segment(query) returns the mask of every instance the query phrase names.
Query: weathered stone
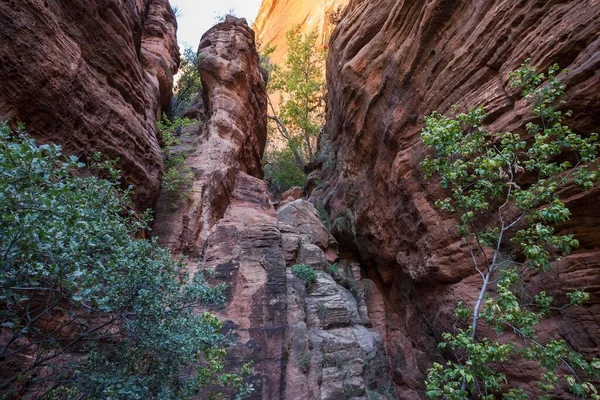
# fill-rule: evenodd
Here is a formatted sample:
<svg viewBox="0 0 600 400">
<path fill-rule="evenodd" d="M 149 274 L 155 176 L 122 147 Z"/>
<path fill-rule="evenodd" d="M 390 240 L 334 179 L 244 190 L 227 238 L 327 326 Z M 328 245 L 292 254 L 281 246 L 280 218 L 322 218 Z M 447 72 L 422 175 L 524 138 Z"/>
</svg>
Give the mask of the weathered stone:
<svg viewBox="0 0 600 400">
<path fill-rule="evenodd" d="M 320 219 L 317 211 L 312 204 L 304 200 L 296 200 L 280 208 L 277 212 L 277 217 L 279 222 L 296 228 L 303 238 L 303 243 L 307 243 L 314 244 L 321 248 L 327 254 L 337 254 L 337 243 L 333 237 L 325 227 Z"/>
<path fill-rule="evenodd" d="M 456 220 L 436 209 L 434 199 L 447 196 L 441 189 L 424 182 L 419 165 L 426 154 L 419 135 L 425 116 L 434 111 L 447 112 L 454 103 L 460 111 L 482 104 L 490 115 L 485 121 L 491 131 L 521 130 L 533 117 L 516 89 L 510 87 L 508 75 L 528 57 L 539 70 L 557 62 L 570 73 L 561 77 L 567 86 L 564 108 L 575 111 L 568 124 L 579 132 L 598 131 L 600 116 L 596 111 L 600 106 L 600 42 L 596 39 L 600 26 L 600 6 L 593 0 L 574 2 L 550 2 L 506 0 L 492 2 L 478 0 L 442 1 L 351 0 L 332 37 L 328 59 L 328 108 L 326 128 L 336 158 L 334 167 L 324 173 L 321 199 L 335 219 L 350 209 L 355 217 L 356 238 L 344 243 L 358 249 L 383 293 L 378 298 L 376 326 L 383 330 L 398 395 L 402 398 L 424 398 L 425 371 L 439 354 L 434 345 L 443 332 L 453 329 L 456 300 L 474 301 L 480 283 L 471 266 L 469 252 L 455 231 Z M 583 307 L 558 311 L 539 328 L 542 335 L 555 330 L 587 357 L 598 355 L 600 321 L 592 316 L 600 314 L 599 282 L 600 242 L 597 227 L 600 223 L 599 187 L 565 199 L 574 215 L 560 231 L 574 233 L 581 241 L 580 249 L 557 264 L 557 278 L 527 277 L 526 284 L 533 288 L 545 283 L 550 285 L 549 293 L 557 293 L 559 289 L 587 288 L 592 300 Z M 530 382 L 537 371 L 514 371 L 517 385 L 522 383 L 536 397 Z M 560 392 L 557 397 L 568 398 L 568 394 Z M 381 319 L 382 307 L 387 315 Z"/>
<path fill-rule="evenodd" d="M 298 252 L 302 243 L 302 238 L 299 233 L 298 230 L 293 227 L 283 223 L 279 223 L 278 227 L 282 235 L 282 248 L 287 265 L 290 266 L 296 263 Z"/>
<path fill-rule="evenodd" d="M 298 254 L 296 261 L 297 264 L 303 264 L 308 265 L 315 269 L 320 270 L 325 270 L 329 264 L 326 259 L 323 250 L 314 244 L 306 243 L 301 245 Z"/>
<path fill-rule="evenodd" d="M 323 329 L 327 329 L 358 324 L 362 324 L 362 320 L 358 312 L 356 301 L 352 294 L 346 289 L 335 282 L 328 273 L 318 272 L 316 280 L 308 289 L 309 296 L 306 299 L 306 322 L 309 327 L 319 327 Z"/>
<path fill-rule="evenodd" d="M 289 201 L 289 202 L 300 199 L 300 198 L 302 194 L 302 187 L 296 186 L 295 186 L 285 191 L 281 196 L 281 198 L 285 201 Z"/>
<path fill-rule="evenodd" d="M 321 399 L 332 399 L 343 398 L 365 396 L 367 387 L 365 379 L 366 368 L 371 368 L 370 373 L 378 378 L 374 381 L 368 378 L 371 389 L 376 388 L 386 376 L 385 359 L 381 338 L 376 333 L 361 326 L 353 326 L 353 327 L 328 330 L 313 330 L 310 338 L 313 352 L 320 363 L 314 367 L 320 370 L 323 383 L 319 389 Z"/>
<path fill-rule="evenodd" d="M 199 68 L 204 92 L 207 120 L 202 123 L 193 139 L 195 151 L 188 157 L 185 163 L 193 172 L 194 176 L 187 198 L 178 201 L 173 199 L 173 194 L 163 191 L 157 203 L 154 232 L 159 238 L 160 243 L 178 253 L 182 253 L 194 258 L 200 257 L 205 242 L 212 228 L 224 214 L 228 206 L 240 171 L 256 177 L 262 177 L 261 158 L 266 140 L 266 94 L 265 83 L 259 69 L 253 31 L 248 26 L 245 20 L 228 16 L 225 21 L 210 29 L 202 38 L 199 49 L 201 54 Z M 257 183 L 251 190 L 261 191 L 262 187 Z"/>
<path fill-rule="evenodd" d="M 0 2 L 0 119 L 24 122 L 29 132 L 39 141 L 61 144 L 66 152 L 86 159 L 99 150 L 108 159 L 119 158 L 118 167 L 122 172 L 124 182 L 135 186 L 134 200 L 138 209 L 143 209 L 153 204 L 158 194 L 162 169 L 162 159 L 157 138 L 156 123 L 171 97 L 172 78 L 179 64 L 179 53 L 175 37 L 176 21 L 168 0 L 71 0 L 59 1 L 12 0 Z"/>
<path fill-rule="evenodd" d="M 256 390 L 253 398 L 259 399 L 282 398 L 284 390 L 281 377 L 285 370 L 285 333 L 287 324 L 286 309 L 286 268 L 281 246 L 281 235 L 278 229 L 274 210 L 269 200 L 267 188 L 264 182 L 239 172 L 229 206 L 223 216 L 212 229 L 208 238 L 203 260 L 200 264 L 200 269 L 214 269 L 217 280 L 227 283 L 227 303 L 225 309 L 216 313 L 232 327 L 238 343 L 232 349 L 229 358 L 231 365 L 238 365 L 250 361 L 254 363 L 251 381 Z"/>
</svg>

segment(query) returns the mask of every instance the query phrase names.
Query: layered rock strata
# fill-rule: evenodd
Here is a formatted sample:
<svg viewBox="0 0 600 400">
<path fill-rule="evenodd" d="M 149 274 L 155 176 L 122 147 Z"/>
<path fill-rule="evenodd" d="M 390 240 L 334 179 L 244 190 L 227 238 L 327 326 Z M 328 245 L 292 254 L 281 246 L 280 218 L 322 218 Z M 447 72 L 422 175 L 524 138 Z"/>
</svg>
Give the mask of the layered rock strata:
<svg viewBox="0 0 600 400">
<path fill-rule="evenodd" d="M 197 126 L 187 128 L 181 137 L 181 144 L 174 149 L 187 155 L 186 165 L 194 174 L 185 198 L 163 191 L 158 202 L 154 231 L 161 243 L 184 255 L 190 272 L 214 270 L 214 283 L 227 283 L 226 302 L 221 309 L 212 310 L 222 319 L 236 341 L 228 356 L 227 368 L 233 370 L 249 361 L 253 361 L 253 373 L 249 381 L 255 389 L 251 397 L 255 399 L 338 399 L 347 396 L 365 400 L 368 392 L 377 393 L 390 381 L 385 373 L 387 362 L 381 337 L 372 327 L 358 264 L 332 268 L 330 263 L 338 258 L 337 243 L 324 226 L 313 206 L 302 200 L 292 201 L 276 211 L 270 199 L 266 184 L 261 179 L 260 159 L 266 140 L 266 88 L 259 68 L 253 33 L 244 20 L 229 17 L 203 35 L 200 46 L 201 60 L 199 67 L 203 83 L 204 97 L 197 115 L 204 117 Z M 317 272 L 317 281 L 308 286 L 291 272 L 290 266 L 301 263 L 312 266 Z"/>
<path fill-rule="evenodd" d="M 187 196 L 183 200 L 176 197 L 180 194 L 164 192 L 157 203 L 154 230 L 162 245 L 169 247 L 175 252 L 194 258 L 200 257 L 210 231 L 226 212 L 240 172 L 256 177 L 262 177 L 261 158 L 266 141 L 266 95 L 265 82 L 258 66 L 258 56 L 255 49 L 254 34 L 244 19 L 228 16 L 226 21 L 210 29 L 201 39 L 199 50 L 199 68 L 203 89 L 202 114 L 207 118 L 197 125 L 187 130 L 188 136 L 183 135 L 181 149 L 174 149 L 188 154 L 186 165 L 192 170 L 193 178 Z"/>
<path fill-rule="evenodd" d="M 162 160 L 155 127 L 162 111 L 170 101 L 173 77 L 178 67 L 179 55 L 176 39 L 176 21 L 168 0 L 111 0 L 57 1 L 9 0 L 0 4 L 0 118 L 24 122 L 29 132 L 41 141 L 58 143 L 64 147 L 65 152 L 86 157 L 99 150 L 109 159 L 119 158 L 118 167 L 122 170 L 125 183 L 135 185 L 135 202 L 139 209 L 152 205 L 159 191 Z"/>
<path fill-rule="evenodd" d="M 486 123 L 491 131 L 521 130 L 533 118 L 516 89 L 510 88 L 508 75 L 527 58 L 541 70 L 556 62 L 569 73 L 560 77 L 567 84 L 566 107 L 574 112 L 568 125 L 580 132 L 599 131 L 600 81 L 600 4 L 595 1 L 550 2 L 506 0 L 492 2 L 475 0 L 436 1 L 351 0 L 332 37 L 327 65 L 329 95 L 326 129 L 334 155 L 335 164 L 324 173 L 325 184 L 318 196 L 331 212 L 332 219 L 347 217 L 356 235 L 345 242 L 358 249 L 363 259 L 373 266 L 368 273 L 383 290 L 387 323 L 379 327 L 390 352 L 395 384 L 401 398 L 424 398 L 424 376 L 433 359 L 441 357 L 434 345 L 443 332 L 452 328 L 454 305 L 458 299 L 474 301 L 479 283 L 457 234 L 452 216 L 441 213 L 434 206 L 434 200 L 444 195 L 436 185 L 424 183 L 419 166 L 426 153 L 419 137 L 424 117 L 434 111 L 446 112 L 454 103 L 461 110 L 482 104 L 489 114 Z M 600 188 L 596 188 L 565 199 L 573 214 L 571 221 L 560 231 L 574 233 L 582 244 L 576 252 L 558 263 L 555 276 L 541 279 L 553 282 L 549 290 L 583 288 L 591 293 L 591 301 L 579 308 L 557 311 L 541 326 L 541 332 L 560 336 L 589 358 L 600 353 L 600 272 L 600 209 L 596 205 L 600 199 Z M 536 373 L 534 365 L 507 366 L 507 372 L 528 391 L 536 392 L 531 377 Z M 532 285 L 537 285 L 540 278 L 528 277 Z M 569 398 L 566 393 L 556 393 L 560 398 Z"/>
<path fill-rule="evenodd" d="M 383 306 L 382 298 L 375 295 L 376 287 L 371 281 L 362 279 L 360 264 L 339 260 L 333 264 L 327 261 L 326 254 L 337 254 L 337 243 L 319 219 L 317 210 L 306 200 L 296 200 L 280 208 L 277 213 L 282 241 L 282 247 L 287 266 L 308 265 L 317 271 L 315 282 L 308 283 L 294 275 L 291 268 L 286 269 L 287 289 L 287 311 L 286 332 L 287 354 L 285 399 L 352 399 L 381 398 L 392 393 L 391 382 L 387 372 L 389 368 L 383 342 L 373 325 L 365 299 L 373 299 L 373 309 Z"/>
</svg>

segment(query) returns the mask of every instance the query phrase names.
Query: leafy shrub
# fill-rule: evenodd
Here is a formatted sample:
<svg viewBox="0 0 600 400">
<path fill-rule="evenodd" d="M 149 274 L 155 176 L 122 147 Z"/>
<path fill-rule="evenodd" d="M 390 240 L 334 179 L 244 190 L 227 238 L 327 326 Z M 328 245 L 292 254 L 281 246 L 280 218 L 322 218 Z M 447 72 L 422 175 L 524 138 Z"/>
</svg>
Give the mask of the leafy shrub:
<svg viewBox="0 0 600 400">
<path fill-rule="evenodd" d="M 351 236 L 354 240 L 355 245 L 357 243 L 356 218 L 354 212 L 348 208 L 344 212 L 334 219 L 333 224 L 338 232 L 343 235 Z"/>
<path fill-rule="evenodd" d="M 317 305 L 317 310 L 319 318 L 322 321 L 324 321 L 327 314 L 327 310 L 325 306 L 324 302 L 318 302 Z"/>
<path fill-rule="evenodd" d="M 290 267 L 293 274 L 304 281 L 306 287 L 310 286 L 316 279 L 316 272 L 311 266 L 304 264 L 297 264 Z"/>
<path fill-rule="evenodd" d="M 300 25 L 296 25 L 286 33 L 287 45 L 288 50 L 284 68 L 272 68 L 269 86 L 270 91 L 280 94 L 279 109 L 279 116 L 269 100 L 271 113 L 268 117 L 287 144 L 294 155 L 294 160 L 299 168 L 303 168 L 307 164 L 312 162 L 316 159 L 317 140 L 324 122 L 326 84 L 324 75 L 325 53 L 317 46 L 318 36 L 316 29 L 306 35 L 302 31 Z"/>
<path fill-rule="evenodd" d="M 0 267 L 0 332 L 4 342 L 0 348 L 0 398 L 10 398 L 28 393 L 31 398 L 148 399 L 171 399 L 193 397 L 201 387 L 217 384 L 245 389 L 240 375 L 222 373 L 221 366 L 229 340 L 222 332 L 222 323 L 212 314 L 194 312 L 200 304 L 222 304 L 224 285 L 209 287 L 202 274 L 188 275 L 182 262 L 174 259 L 168 250 L 158 246 L 155 240 L 135 240 L 134 235 L 148 227 L 149 218 L 130 212 L 129 190 L 120 189 L 119 175 L 112 162 L 101 162 L 97 154 L 86 171 L 76 157 L 63 156 L 60 146 L 50 144 L 38 145 L 21 130 L 14 134 L 4 122 L 0 126 L 0 249 L 2 256 Z M 189 367 L 192 373 L 180 374 L 183 367 Z M 110 177 L 102 180 L 88 171 Z"/>
<path fill-rule="evenodd" d="M 193 171 L 189 166 L 185 165 L 186 155 L 180 150 L 174 148 L 182 143 L 179 138 L 182 134 L 183 128 L 192 125 L 198 121 L 187 118 L 182 118 L 176 117 L 171 120 L 164 113 L 162 120 L 157 123 L 157 127 L 161 138 L 164 163 L 164 171 L 162 179 L 162 187 L 169 193 L 176 196 L 180 199 L 186 198 L 189 192 L 190 187 L 194 177 Z"/>
<path fill-rule="evenodd" d="M 293 154 L 290 148 L 286 147 L 280 150 L 274 150 L 268 151 L 265 155 L 265 164 L 264 168 L 265 174 L 265 180 L 270 183 L 271 190 L 275 192 L 282 192 L 294 186 L 304 186 L 307 176 L 294 160 Z"/>
<path fill-rule="evenodd" d="M 329 273 L 333 275 L 339 273 L 339 268 L 338 263 L 331 264 L 328 268 Z"/>
<path fill-rule="evenodd" d="M 310 367 L 310 363 L 312 358 L 312 354 L 310 352 L 306 352 L 297 360 L 297 364 L 299 369 L 304 373 L 308 372 L 308 371 Z"/>
<path fill-rule="evenodd" d="M 322 201 L 322 200 L 319 199 L 316 205 L 316 208 L 319 214 L 319 216 L 323 224 L 328 231 L 331 231 L 331 221 L 330 216 Z"/>
<path fill-rule="evenodd" d="M 162 119 L 157 123 L 157 127 L 161 141 L 161 147 L 163 150 L 167 150 L 181 143 L 179 138 L 182 134 L 183 128 L 190 126 L 198 122 L 197 120 L 192 119 L 185 117 L 173 117 L 171 120 L 167 115 L 163 113 Z"/>
</svg>

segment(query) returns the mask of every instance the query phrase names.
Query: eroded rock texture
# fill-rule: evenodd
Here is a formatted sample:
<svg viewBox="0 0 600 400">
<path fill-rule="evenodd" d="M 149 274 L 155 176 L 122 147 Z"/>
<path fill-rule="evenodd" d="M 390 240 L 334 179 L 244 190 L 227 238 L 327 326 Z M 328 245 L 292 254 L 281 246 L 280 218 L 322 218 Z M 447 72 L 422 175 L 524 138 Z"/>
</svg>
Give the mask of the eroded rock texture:
<svg viewBox="0 0 600 400">
<path fill-rule="evenodd" d="M 176 20 L 167 0 L 76 0 L 9 0 L 0 2 L 0 118 L 24 122 L 29 132 L 38 139 L 63 145 L 66 152 L 85 157 L 98 150 L 110 159 L 120 158 L 119 166 L 127 183 L 136 186 L 135 200 L 140 209 L 152 204 L 159 190 L 162 161 L 157 139 L 155 125 L 162 108 L 170 101 L 173 77 L 179 62 L 179 54 L 176 42 Z"/>
<path fill-rule="evenodd" d="M 361 279 L 360 264 L 343 260 L 332 264 L 326 260 L 326 254 L 337 254 L 337 244 L 318 217 L 317 212 L 311 204 L 304 200 L 297 200 L 282 207 L 277 213 L 282 240 L 282 246 L 288 267 L 298 264 L 308 265 L 318 271 L 314 283 L 307 284 L 292 273 L 291 269 L 287 269 L 287 354 L 285 399 L 353 399 L 380 398 L 391 390 L 391 382 L 388 374 L 389 366 L 381 336 L 372 326 L 366 299 L 372 299 L 372 310 L 383 306 L 382 298 L 374 296 L 375 286 L 371 281 Z"/>
<path fill-rule="evenodd" d="M 285 265 L 275 211 L 271 203 L 265 183 L 261 181 L 262 171 L 260 162 L 266 139 L 266 89 L 264 80 L 258 66 L 258 56 L 255 49 L 254 34 L 243 19 L 227 17 L 225 21 L 210 29 L 202 38 L 199 50 L 201 54 L 199 68 L 204 90 L 197 115 L 203 118 L 197 125 L 187 128 L 181 137 L 181 144 L 171 150 L 187 155 L 185 165 L 193 171 L 190 186 L 184 195 L 163 190 L 157 203 L 154 233 L 162 244 L 170 248 L 176 254 L 187 255 L 190 272 L 211 269 L 215 271 L 215 282 L 227 283 L 227 302 L 223 309 L 217 311 L 237 340 L 237 345 L 231 351 L 227 366 L 233 370 L 249 361 L 254 361 L 252 383 L 255 388 L 255 398 L 280 398 L 284 389 L 281 371 L 285 369 L 284 343 L 285 337 Z M 199 398 L 206 398 L 207 394 L 203 392 Z"/>
<path fill-rule="evenodd" d="M 570 126 L 581 132 L 600 131 L 600 72 L 600 3 L 593 0 L 552 2 L 505 0 L 500 1 L 458 0 L 411 1 L 379 0 L 370 1 L 352 0 L 332 37 L 328 60 L 328 110 L 326 130 L 334 153 L 335 166 L 327 171 L 322 198 L 331 211 L 331 218 L 344 217 L 353 223 L 358 247 L 364 260 L 370 260 L 369 276 L 377 281 L 385 298 L 386 323 L 378 327 L 388 347 L 397 391 L 401 398 L 422 398 L 426 370 L 434 359 L 440 357 L 434 345 L 441 333 L 452 328 L 453 307 L 458 299 L 474 300 L 479 280 L 472 273 L 466 250 L 458 239 L 451 216 L 441 214 L 433 205 L 434 199 L 444 194 L 434 185 L 424 183 L 418 165 L 425 155 L 419 136 L 425 116 L 436 110 L 445 112 L 455 103 L 461 111 L 470 106 L 483 105 L 490 115 L 486 122 L 492 131 L 521 129 L 532 117 L 516 90 L 509 87 L 507 75 L 528 58 L 542 70 L 555 62 L 570 71 L 563 79 L 567 86 L 566 107 L 575 111 Z M 598 355 L 600 348 L 600 231 L 600 188 L 566 199 L 573 213 L 572 221 L 562 230 L 574 233 L 581 242 L 579 250 L 559 263 L 551 292 L 557 289 L 587 288 L 592 297 L 591 302 L 578 309 L 558 311 L 542 327 L 542 331 L 557 334 L 588 357 Z M 528 391 L 535 390 L 530 381 L 533 366 L 521 365 L 506 367 Z"/>
<path fill-rule="evenodd" d="M 380 335 L 372 328 L 360 268 L 356 263 L 333 268 L 330 264 L 338 258 L 337 243 L 322 223 L 315 208 L 304 200 L 293 200 L 276 211 L 270 199 L 266 183 L 259 179 L 262 173 L 260 163 L 266 136 L 266 87 L 259 69 L 253 33 L 244 20 L 228 16 L 226 21 L 215 26 L 204 35 L 200 45 L 201 61 L 199 66 L 204 88 L 204 97 L 197 115 L 205 116 L 198 126 L 187 128 L 181 137 L 181 145 L 172 150 L 187 154 L 186 165 L 192 169 L 193 177 L 189 193 L 184 199 L 165 191 L 159 197 L 154 232 L 162 243 L 178 254 L 185 254 L 190 272 L 214 270 L 214 282 L 227 283 L 225 306 L 215 311 L 238 341 L 228 354 L 227 367 L 234 370 L 250 360 L 254 363 L 251 381 L 255 389 L 253 399 L 339 399 L 348 396 L 361 399 L 390 381 L 387 375 L 387 360 Z M 318 270 L 318 280 L 308 287 L 291 273 L 290 266 L 303 262 Z M 381 295 L 376 304 L 383 308 Z M 199 398 L 206 398 L 207 393 L 201 393 Z"/>
<path fill-rule="evenodd" d="M 163 193 L 157 204 L 154 228 L 162 243 L 174 251 L 198 258 L 210 231 L 226 211 L 235 187 L 238 173 L 243 172 L 258 178 L 262 177 L 261 159 L 266 141 L 266 95 L 265 82 L 258 66 L 258 56 L 255 49 L 254 34 L 243 19 L 228 16 L 226 21 L 210 29 L 202 38 L 199 49 L 200 56 L 199 68 L 202 81 L 204 98 L 202 103 L 206 109 L 201 113 L 207 117 L 191 133 L 191 138 L 182 137 L 182 142 L 189 148 L 180 150 L 191 152 L 186 163 L 192 170 L 194 177 L 188 196 L 184 199 L 173 199 L 173 194 Z"/>
</svg>

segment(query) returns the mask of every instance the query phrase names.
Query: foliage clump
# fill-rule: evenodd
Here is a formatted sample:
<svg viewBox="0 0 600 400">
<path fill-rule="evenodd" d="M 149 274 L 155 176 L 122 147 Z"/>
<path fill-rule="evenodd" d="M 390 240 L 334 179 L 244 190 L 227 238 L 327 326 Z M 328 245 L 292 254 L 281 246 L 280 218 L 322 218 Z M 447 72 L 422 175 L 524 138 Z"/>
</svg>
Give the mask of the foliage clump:
<svg viewBox="0 0 600 400">
<path fill-rule="evenodd" d="M 304 352 L 301 357 L 298 358 L 297 363 L 298 368 L 301 372 L 306 373 L 309 371 L 312 358 L 312 353 L 308 352 Z"/>
<path fill-rule="evenodd" d="M 310 266 L 306 264 L 296 264 L 291 267 L 291 270 L 294 275 L 304 281 L 306 287 L 309 287 L 316 279 L 316 271 Z"/>
<path fill-rule="evenodd" d="M 463 113 L 446 116 L 436 113 L 426 118 L 422 136 L 423 141 L 436 155 L 426 158 L 422 164 L 426 178 L 435 175 L 451 195 L 435 203 L 442 210 L 457 214 L 460 221 L 456 229 L 469 248 L 474 270 L 482 277 L 479 295 L 472 309 L 461 302 L 456 309 L 457 317 L 471 323 L 453 332 L 445 333 L 440 348 L 452 354 L 452 360 L 444 364 L 434 363 L 427 377 L 427 393 L 430 398 L 463 399 L 473 396 L 482 399 L 495 399 L 501 392 L 504 399 L 527 399 L 523 389 L 512 387 L 503 373 L 497 370 L 497 364 L 522 360 L 536 361 L 544 371 L 539 378 L 538 386 L 541 393 L 551 393 L 562 381 L 576 397 L 599 399 L 597 389 L 591 382 L 600 378 L 600 360 L 587 361 L 562 339 L 544 341 L 536 336 L 536 325 L 550 314 L 556 303 L 555 299 L 543 291 L 521 296 L 522 278 L 527 268 L 543 272 L 551 269 L 554 261 L 570 253 L 579 244 L 572 234 L 559 234 L 554 226 L 569 221 L 570 211 L 559 196 L 565 187 L 590 189 L 600 177 L 600 171 L 594 166 L 598 159 L 598 134 L 582 136 L 563 124 L 564 118 L 572 114 L 555 108 L 566 88 L 557 76 L 558 66 L 552 66 L 547 73 L 538 74 L 526 61 L 511 77 L 512 87 L 522 87 L 522 95 L 531 105 L 531 109 L 537 121 L 526 124 L 524 135 L 510 132 L 491 134 L 482 126 L 486 115 L 481 106 Z M 590 296 L 580 289 L 567 294 L 569 302 L 560 307 L 582 305 Z M 482 323 L 498 335 L 514 334 L 514 341 L 501 341 L 495 336 L 486 337 L 481 328 Z"/>
<path fill-rule="evenodd" d="M 294 160 L 292 150 L 287 146 L 279 150 L 268 150 L 264 156 L 264 177 L 265 181 L 269 182 L 271 190 L 275 192 L 283 192 L 295 186 L 302 186 L 306 183 L 307 176 Z"/>
<path fill-rule="evenodd" d="M 25 394 L 32 398 L 89 399 L 175 399 L 192 397 L 203 387 L 218 385 L 236 387 L 244 392 L 253 389 L 244 385 L 242 376 L 250 372 L 246 366 L 240 375 L 223 373 L 222 364 L 230 340 L 222 331 L 223 325 L 214 315 L 194 311 L 198 305 L 217 304 L 224 302 L 223 285 L 209 287 L 202 274 L 188 275 L 182 262 L 173 258 L 169 251 L 158 246 L 155 240 L 135 240 L 135 236 L 148 228 L 148 215 L 139 216 L 131 210 L 129 196 L 132 189 L 123 190 L 113 162 L 101 162 L 98 153 L 86 166 L 74 156 L 64 156 L 59 146 L 51 144 L 38 145 L 20 129 L 15 133 L 4 122 L 0 126 L 0 327 L 3 342 L 0 348 L 0 397 L 11 398 Z"/>
<path fill-rule="evenodd" d="M 164 167 L 164 171 L 162 179 L 162 186 L 167 192 L 181 200 L 186 198 L 189 192 L 194 176 L 192 169 L 184 163 L 187 157 L 183 150 L 176 147 L 182 144 L 180 138 L 184 128 L 198 122 L 186 117 L 183 118 L 177 117 L 170 119 L 163 113 L 163 119 L 157 123 L 157 127 L 162 143 L 161 148 L 163 153 Z"/>
<path fill-rule="evenodd" d="M 173 89 L 173 96 L 170 104 L 169 115 L 173 118 L 178 117 L 182 117 L 199 95 L 202 89 L 200 74 L 198 68 L 198 54 L 190 48 L 186 48 L 180 58 L 180 63 L 179 70 L 175 85 Z"/>
</svg>

